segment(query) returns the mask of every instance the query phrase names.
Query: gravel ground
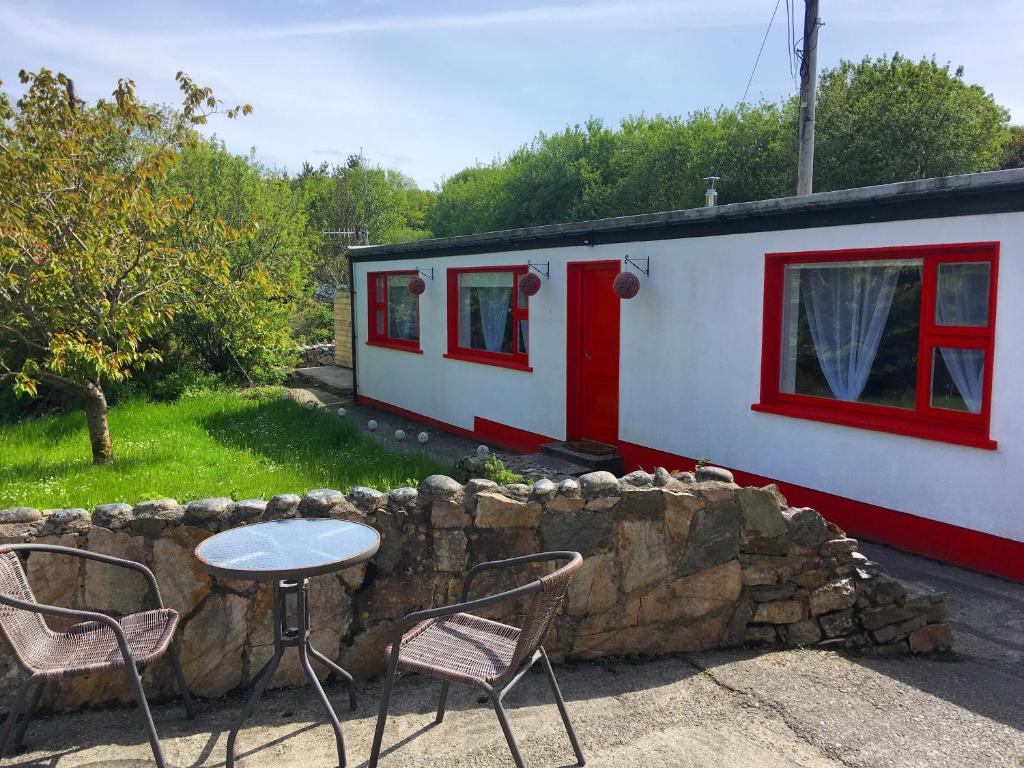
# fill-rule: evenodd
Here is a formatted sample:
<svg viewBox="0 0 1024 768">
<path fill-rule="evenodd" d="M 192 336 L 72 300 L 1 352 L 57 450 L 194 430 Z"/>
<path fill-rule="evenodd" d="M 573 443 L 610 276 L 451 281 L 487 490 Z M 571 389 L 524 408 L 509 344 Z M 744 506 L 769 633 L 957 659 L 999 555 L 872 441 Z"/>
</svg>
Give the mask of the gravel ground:
<svg viewBox="0 0 1024 768">
<path fill-rule="evenodd" d="M 1021 586 L 874 546 L 863 549 L 891 573 L 948 590 L 958 652 L 935 657 L 864 658 L 811 649 L 759 653 L 747 650 L 684 655 L 656 660 L 569 664 L 556 669 L 590 766 L 664 768 L 902 768 L 907 767 L 1024 768 L 1024 590 Z M 513 766 L 494 714 L 469 688 L 454 689 L 446 722 L 431 728 L 438 683 L 411 676 L 398 683 L 380 768 L 434 766 L 473 768 Z M 5 761 L 14 766 L 107 766 L 114 768 L 152 764 L 137 713 L 128 709 L 110 709 L 37 720 L 27 738 L 31 751 Z M 239 738 L 239 765 L 291 768 L 335 765 L 334 738 L 308 689 L 271 692 Z M 170 764 L 178 767 L 223 766 L 226 732 L 242 701 L 237 697 L 201 705 L 198 719 L 189 722 L 175 703 L 159 705 L 153 710 Z M 572 766 L 574 759 L 542 675 L 531 673 L 507 699 L 512 724 L 530 768 Z M 360 707 L 354 714 L 344 709 L 345 691 L 339 684 L 327 688 L 342 717 L 350 766 L 366 765 L 381 686 L 375 683 L 360 687 Z"/>
</svg>

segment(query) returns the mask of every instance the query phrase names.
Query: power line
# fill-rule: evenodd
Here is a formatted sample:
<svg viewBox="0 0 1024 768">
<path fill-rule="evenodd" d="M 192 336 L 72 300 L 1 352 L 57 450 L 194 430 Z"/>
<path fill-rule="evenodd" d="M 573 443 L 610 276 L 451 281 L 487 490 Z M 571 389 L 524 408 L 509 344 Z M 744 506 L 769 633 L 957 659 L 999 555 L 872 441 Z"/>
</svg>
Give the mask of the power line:
<svg viewBox="0 0 1024 768">
<path fill-rule="evenodd" d="M 742 105 L 746 102 L 747 96 L 771 30 L 782 0 L 777 0 L 768 25 L 763 37 L 749 77 L 742 96 L 739 103 Z M 723 160 L 730 143 L 735 134 L 735 127 L 726 141 L 716 163 L 714 177 L 718 177 Z"/>
</svg>

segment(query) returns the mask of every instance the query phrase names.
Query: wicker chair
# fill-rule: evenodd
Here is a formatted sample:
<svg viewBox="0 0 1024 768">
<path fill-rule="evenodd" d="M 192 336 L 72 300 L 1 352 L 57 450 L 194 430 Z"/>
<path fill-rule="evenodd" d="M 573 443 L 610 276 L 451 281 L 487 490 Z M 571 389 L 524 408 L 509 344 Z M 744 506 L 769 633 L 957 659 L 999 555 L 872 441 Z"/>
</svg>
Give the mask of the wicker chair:
<svg viewBox="0 0 1024 768">
<path fill-rule="evenodd" d="M 542 643 L 566 595 L 569 581 L 582 565 L 582 557 L 577 552 L 550 552 L 479 564 L 467 573 L 460 604 L 412 613 L 400 622 L 393 643 L 386 648 L 387 675 L 368 768 L 377 767 L 395 677 L 399 670 L 416 672 L 443 681 L 435 723 L 440 723 L 444 717 L 451 682 L 468 684 L 484 689 L 492 703 L 516 765 L 524 768 L 524 763 L 502 704 L 503 697 L 538 660 L 542 662 L 564 725 L 579 765 L 584 766 L 585 760 L 550 663 Z M 471 583 L 480 572 L 546 561 L 565 561 L 559 569 L 528 584 L 502 593 L 469 601 Z M 522 598 L 529 598 L 529 607 L 521 629 L 475 616 L 471 612 Z"/>
<path fill-rule="evenodd" d="M 13 544 L 0 547 L 0 628 L 19 663 L 29 675 L 19 688 L 0 735 L 0 758 L 4 754 L 14 726 L 21 717 L 15 735 L 15 745 L 19 747 L 45 687 L 64 678 L 124 669 L 144 718 L 148 736 L 157 765 L 162 768 L 166 765 L 142 685 L 140 672 L 168 650 L 188 717 L 195 714 L 173 638 L 178 620 L 177 611 L 164 608 L 155 577 L 149 569 L 138 563 L 79 549 L 51 545 Z M 147 579 L 158 608 L 116 619 L 101 613 L 39 604 L 35 599 L 18 556 L 18 552 L 45 552 L 82 558 L 137 571 Z M 62 632 L 53 631 L 44 620 L 45 615 L 80 621 Z"/>
</svg>

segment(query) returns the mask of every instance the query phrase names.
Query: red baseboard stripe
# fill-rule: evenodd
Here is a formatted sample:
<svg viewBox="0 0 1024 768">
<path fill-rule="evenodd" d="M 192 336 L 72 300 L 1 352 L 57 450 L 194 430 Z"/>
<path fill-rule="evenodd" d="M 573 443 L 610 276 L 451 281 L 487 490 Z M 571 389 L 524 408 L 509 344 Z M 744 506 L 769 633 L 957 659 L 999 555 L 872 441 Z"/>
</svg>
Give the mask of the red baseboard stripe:
<svg viewBox="0 0 1024 768">
<path fill-rule="evenodd" d="M 474 417 L 474 430 L 468 430 L 362 395 L 358 395 L 356 399 L 357 403 L 373 407 L 465 437 L 476 440 L 509 450 L 527 453 L 537 452 L 542 444 L 553 441 L 556 439 L 515 428 L 504 424 L 479 417 Z"/>
<path fill-rule="evenodd" d="M 813 507 L 850 534 L 936 559 L 953 563 L 1020 582 L 1024 581 L 1024 543 L 870 504 L 735 469 L 729 468 L 734 474 L 737 484 L 759 486 L 776 483 L 791 505 Z M 619 449 L 626 471 L 641 468 L 651 471 L 656 465 L 670 469 L 693 469 L 696 460 L 631 443 L 619 442 Z"/>
</svg>

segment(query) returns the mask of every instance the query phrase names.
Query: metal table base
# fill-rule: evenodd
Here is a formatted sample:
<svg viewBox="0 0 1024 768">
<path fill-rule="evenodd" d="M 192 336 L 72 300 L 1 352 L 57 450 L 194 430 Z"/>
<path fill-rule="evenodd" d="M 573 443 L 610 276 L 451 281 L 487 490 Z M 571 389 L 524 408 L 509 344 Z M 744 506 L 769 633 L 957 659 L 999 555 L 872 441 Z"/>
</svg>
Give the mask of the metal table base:
<svg viewBox="0 0 1024 768">
<path fill-rule="evenodd" d="M 236 738 L 243 724 L 254 711 L 258 701 L 277 669 L 286 648 L 295 647 L 298 652 L 301 666 L 317 694 L 335 733 L 340 768 L 345 768 L 346 760 L 343 735 L 340 723 L 311 665 L 310 658 L 315 659 L 328 669 L 329 673 L 345 680 L 349 688 L 350 707 L 354 711 L 357 705 L 352 676 L 310 644 L 308 588 L 308 579 L 272 581 L 273 597 L 274 653 L 256 677 L 246 703 L 238 720 L 230 732 L 228 737 L 226 767 L 230 768 L 234 766 Z M 289 623 L 289 601 L 294 603 L 294 624 Z"/>
</svg>

